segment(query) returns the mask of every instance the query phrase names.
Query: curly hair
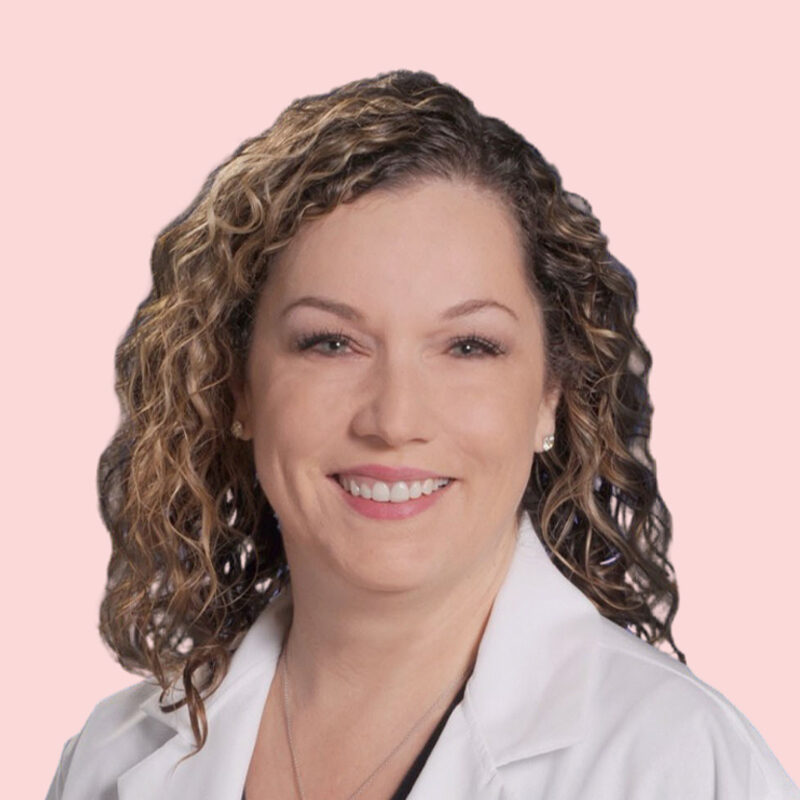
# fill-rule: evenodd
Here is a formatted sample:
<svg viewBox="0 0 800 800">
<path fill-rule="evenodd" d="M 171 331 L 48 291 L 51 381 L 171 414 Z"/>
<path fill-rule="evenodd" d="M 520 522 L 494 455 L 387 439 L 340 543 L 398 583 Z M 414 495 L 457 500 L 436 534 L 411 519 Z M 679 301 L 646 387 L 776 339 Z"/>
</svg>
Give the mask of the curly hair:
<svg viewBox="0 0 800 800">
<path fill-rule="evenodd" d="M 649 443 L 653 407 L 646 387 L 652 358 L 635 329 L 636 284 L 629 272 L 611 256 L 599 223 L 585 199 L 563 189 L 558 171 L 524 138 L 500 120 L 480 114 L 466 96 L 428 73 L 398 70 L 293 101 L 264 133 L 248 140 L 211 173 L 190 207 L 158 234 L 152 252 L 152 286 L 115 351 L 116 389 L 121 407 L 120 425 L 99 461 L 97 476 L 101 515 L 113 541 L 106 590 L 100 609 L 100 634 L 126 670 L 158 680 L 164 711 L 187 705 L 198 752 L 206 741 L 208 726 L 203 701 L 220 685 L 241 636 L 290 579 L 280 528 L 257 479 L 251 446 L 229 435 L 234 405 L 231 382 L 243 376 L 257 299 L 275 256 L 304 223 L 372 190 L 428 177 L 458 178 L 493 191 L 512 211 L 525 247 L 527 280 L 543 311 L 547 382 L 560 384 L 554 448 L 536 454 L 518 514 L 528 510 L 539 537 L 560 571 L 582 590 L 602 615 L 653 644 L 666 640 L 684 664 L 670 630 L 678 605 L 677 585 L 668 555 L 672 519 L 659 493 Z M 183 697 L 164 706 L 168 690 L 182 680 Z"/>
</svg>

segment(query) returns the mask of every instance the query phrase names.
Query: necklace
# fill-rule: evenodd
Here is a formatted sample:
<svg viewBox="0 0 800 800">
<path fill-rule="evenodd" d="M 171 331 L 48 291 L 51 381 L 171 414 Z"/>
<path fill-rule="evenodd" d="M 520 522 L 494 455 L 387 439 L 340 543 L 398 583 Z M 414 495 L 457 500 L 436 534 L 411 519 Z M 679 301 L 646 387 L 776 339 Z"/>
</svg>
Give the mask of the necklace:
<svg viewBox="0 0 800 800">
<path fill-rule="evenodd" d="M 449 684 L 408 731 L 403 738 L 348 798 L 346 800 L 355 800 L 361 793 L 391 758 L 409 738 L 447 694 L 457 685 L 466 678 L 470 671 L 469 667 L 465 672 L 459 675 L 457 679 Z M 281 652 L 283 695 L 283 706 L 286 729 L 295 780 L 301 800 L 306 800 L 303 791 L 291 731 L 289 708 L 289 688 L 286 651 L 285 646 Z"/>
</svg>

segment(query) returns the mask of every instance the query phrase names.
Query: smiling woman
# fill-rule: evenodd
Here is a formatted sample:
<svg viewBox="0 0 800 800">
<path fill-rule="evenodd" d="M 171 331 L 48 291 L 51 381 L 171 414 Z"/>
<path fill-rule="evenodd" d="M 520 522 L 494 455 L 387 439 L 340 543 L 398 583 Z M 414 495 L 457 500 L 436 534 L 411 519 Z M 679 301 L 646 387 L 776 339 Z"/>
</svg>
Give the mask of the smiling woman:
<svg viewBox="0 0 800 800">
<path fill-rule="evenodd" d="M 481 115 L 464 95 L 426 73 L 397 71 L 295 101 L 264 134 L 247 141 L 211 175 L 193 205 L 159 235 L 152 254 L 153 285 L 116 353 L 122 423 L 98 465 L 101 506 L 113 545 L 100 631 L 124 667 L 148 679 L 101 702 L 65 748 L 49 798 L 358 798 L 364 800 L 466 798 L 792 798 L 800 795 L 757 732 L 729 701 L 691 673 L 671 634 L 679 593 L 667 553 L 672 531 L 648 447 L 652 407 L 646 387 L 651 357 L 633 326 L 637 295 L 632 276 L 608 252 L 606 239 L 585 200 L 563 189 L 557 172 L 531 144 L 501 121 Z M 665 641 L 678 658 L 654 647 Z"/>
<path fill-rule="evenodd" d="M 269 282 L 257 305 L 243 386 L 234 387 L 235 415 L 253 444 L 255 465 L 263 490 L 281 520 L 296 599 L 295 614 L 331 631 L 334 622 L 303 608 L 303 583 L 335 596 L 363 590 L 424 590 L 444 607 L 464 582 L 483 593 L 499 576 L 481 570 L 489 552 L 511 554 L 517 523 L 513 516 L 529 476 L 532 453 L 554 427 L 558 388 L 545 392 L 544 335 L 539 304 L 527 284 L 521 238 L 512 216 L 496 195 L 464 179 L 417 179 L 401 188 L 374 190 L 308 224 L 273 262 Z M 388 530 L 382 548 L 375 549 L 375 528 L 365 520 L 414 519 L 415 526 Z M 355 464 L 365 453 L 389 466 L 404 464 L 394 476 Z M 421 470 L 427 479 L 451 482 L 434 490 L 410 482 Z M 496 569 L 505 570 L 507 558 L 498 558 Z M 340 491 L 339 480 L 347 481 L 348 492 Z M 334 320 L 339 332 L 325 332 Z"/>
</svg>

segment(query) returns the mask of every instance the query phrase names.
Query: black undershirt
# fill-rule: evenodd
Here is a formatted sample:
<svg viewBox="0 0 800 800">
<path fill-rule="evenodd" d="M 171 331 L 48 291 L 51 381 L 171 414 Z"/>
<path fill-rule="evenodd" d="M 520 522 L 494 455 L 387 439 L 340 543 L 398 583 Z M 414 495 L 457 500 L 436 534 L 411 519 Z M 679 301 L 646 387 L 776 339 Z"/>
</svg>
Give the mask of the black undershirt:
<svg viewBox="0 0 800 800">
<path fill-rule="evenodd" d="M 451 713 L 463 697 L 466 683 L 464 683 L 438 723 L 410 768 L 401 781 L 397 789 L 389 800 L 404 800 L 408 797 L 415 782 L 422 770 L 442 731 Z M 242 800 L 247 800 L 243 789 Z"/>
</svg>

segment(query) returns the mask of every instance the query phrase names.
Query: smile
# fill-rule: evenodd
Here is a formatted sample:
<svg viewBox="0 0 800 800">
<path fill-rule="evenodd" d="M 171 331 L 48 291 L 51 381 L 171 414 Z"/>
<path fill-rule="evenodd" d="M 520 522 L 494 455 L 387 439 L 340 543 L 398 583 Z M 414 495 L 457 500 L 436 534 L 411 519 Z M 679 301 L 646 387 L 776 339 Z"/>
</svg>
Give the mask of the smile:
<svg viewBox="0 0 800 800">
<path fill-rule="evenodd" d="M 447 478 L 429 478 L 423 481 L 401 481 L 389 483 L 359 476 L 347 476 L 333 475 L 329 477 L 336 485 L 339 495 L 350 508 L 362 515 L 374 519 L 403 519 L 421 513 L 434 505 L 440 498 L 446 494 L 455 481 Z"/>
<path fill-rule="evenodd" d="M 337 478 L 341 486 L 353 496 L 360 497 L 377 502 L 385 502 L 400 503 L 419 498 L 423 495 L 427 496 L 449 484 L 450 478 L 430 478 L 420 481 L 401 481 L 390 483 L 369 478 L 356 476 L 346 476 L 338 475 Z"/>
</svg>

